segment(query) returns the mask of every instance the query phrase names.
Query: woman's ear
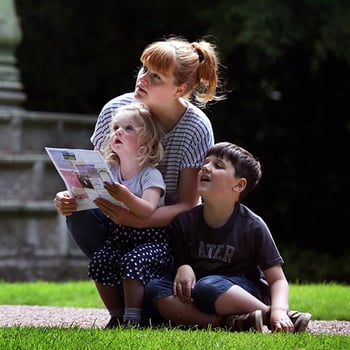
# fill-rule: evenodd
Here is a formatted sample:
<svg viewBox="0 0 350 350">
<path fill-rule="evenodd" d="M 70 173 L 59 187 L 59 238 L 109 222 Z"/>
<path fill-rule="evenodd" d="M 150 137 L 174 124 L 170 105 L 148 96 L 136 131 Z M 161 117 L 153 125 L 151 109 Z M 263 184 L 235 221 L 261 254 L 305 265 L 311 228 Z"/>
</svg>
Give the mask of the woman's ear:
<svg viewBox="0 0 350 350">
<path fill-rule="evenodd" d="M 181 85 L 176 87 L 175 93 L 175 97 L 179 97 L 183 96 L 186 90 L 187 85 L 184 83 L 182 84 Z"/>
</svg>

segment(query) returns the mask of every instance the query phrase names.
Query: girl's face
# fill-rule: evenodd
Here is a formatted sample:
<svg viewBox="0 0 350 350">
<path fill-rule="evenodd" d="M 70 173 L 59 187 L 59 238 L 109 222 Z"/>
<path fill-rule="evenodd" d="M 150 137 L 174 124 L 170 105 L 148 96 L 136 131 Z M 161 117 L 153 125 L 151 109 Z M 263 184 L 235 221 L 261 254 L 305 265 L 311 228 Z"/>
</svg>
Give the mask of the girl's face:
<svg viewBox="0 0 350 350">
<path fill-rule="evenodd" d="M 147 105 L 150 109 L 158 107 L 162 105 L 166 105 L 167 102 L 172 101 L 180 96 L 175 95 L 178 89 L 179 88 L 175 85 L 173 76 L 167 76 L 156 71 L 150 69 L 145 65 L 143 65 L 138 74 L 136 82 L 135 93 L 135 97 L 138 101 L 143 103 Z"/>
<path fill-rule="evenodd" d="M 198 174 L 198 189 L 199 193 L 204 199 L 208 196 L 212 198 L 219 198 L 223 196 L 228 196 L 229 193 L 233 194 L 233 187 L 237 185 L 240 179 L 235 177 L 235 170 L 231 162 L 225 159 L 219 158 L 215 156 L 211 155 L 205 159 L 203 165 Z"/>
<path fill-rule="evenodd" d="M 119 117 L 113 122 L 111 136 L 111 146 L 113 151 L 120 157 L 123 155 L 133 157 L 137 154 L 138 144 L 138 131 L 139 125 L 137 125 L 135 120 L 131 114 L 128 112 L 120 117 Z"/>
</svg>

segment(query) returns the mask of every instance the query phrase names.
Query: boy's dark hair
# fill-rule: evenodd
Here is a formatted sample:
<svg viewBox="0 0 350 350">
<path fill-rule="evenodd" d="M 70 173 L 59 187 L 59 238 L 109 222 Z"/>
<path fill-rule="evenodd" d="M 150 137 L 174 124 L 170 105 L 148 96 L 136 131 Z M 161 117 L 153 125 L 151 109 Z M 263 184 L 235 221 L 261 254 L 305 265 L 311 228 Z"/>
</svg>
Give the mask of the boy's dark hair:
<svg viewBox="0 0 350 350">
<path fill-rule="evenodd" d="M 240 196 L 240 200 L 246 197 L 255 187 L 259 182 L 262 176 L 261 164 L 252 154 L 243 148 L 229 142 L 221 142 L 217 143 L 208 150 L 207 155 L 208 156 L 212 155 L 222 159 L 225 159 L 231 162 L 235 170 L 235 177 L 242 177 L 246 178 L 247 182 L 246 188 L 241 192 Z"/>
</svg>

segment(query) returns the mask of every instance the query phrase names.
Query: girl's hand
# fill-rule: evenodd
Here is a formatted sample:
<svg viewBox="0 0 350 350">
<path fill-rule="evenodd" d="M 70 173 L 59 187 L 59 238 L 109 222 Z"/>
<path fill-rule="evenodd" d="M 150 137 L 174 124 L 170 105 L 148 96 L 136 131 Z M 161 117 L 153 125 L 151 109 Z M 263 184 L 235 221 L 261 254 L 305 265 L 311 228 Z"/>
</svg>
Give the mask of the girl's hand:
<svg viewBox="0 0 350 350">
<path fill-rule="evenodd" d="M 125 198 L 125 196 L 129 195 L 129 190 L 126 188 L 127 187 L 116 182 L 112 183 L 105 182 L 104 184 L 104 188 L 108 191 L 111 196 L 117 200 L 123 202 Z"/>
<path fill-rule="evenodd" d="M 64 216 L 68 216 L 72 215 L 72 213 L 76 211 L 77 207 L 77 204 L 75 199 L 71 197 L 67 191 L 63 191 L 57 193 L 54 199 L 54 203 L 56 208 L 58 212 L 59 213 Z"/>
</svg>

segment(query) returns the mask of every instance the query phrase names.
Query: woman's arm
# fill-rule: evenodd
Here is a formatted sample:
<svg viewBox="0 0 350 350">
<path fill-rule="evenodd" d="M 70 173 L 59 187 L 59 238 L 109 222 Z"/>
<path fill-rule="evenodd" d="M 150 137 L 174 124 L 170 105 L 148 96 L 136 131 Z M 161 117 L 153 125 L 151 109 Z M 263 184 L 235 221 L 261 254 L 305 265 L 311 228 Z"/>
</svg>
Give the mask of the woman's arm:
<svg viewBox="0 0 350 350">
<path fill-rule="evenodd" d="M 123 208 L 117 206 L 106 200 L 99 198 L 95 200 L 95 204 L 113 221 L 119 224 L 138 228 L 151 227 L 159 227 L 168 226 L 175 217 L 182 212 L 193 207 L 198 203 L 199 197 L 197 189 L 197 176 L 199 169 L 193 168 L 181 170 L 179 181 L 178 192 L 178 199 L 176 204 L 164 206 L 156 209 L 149 218 L 145 219 L 135 215 Z"/>
</svg>

